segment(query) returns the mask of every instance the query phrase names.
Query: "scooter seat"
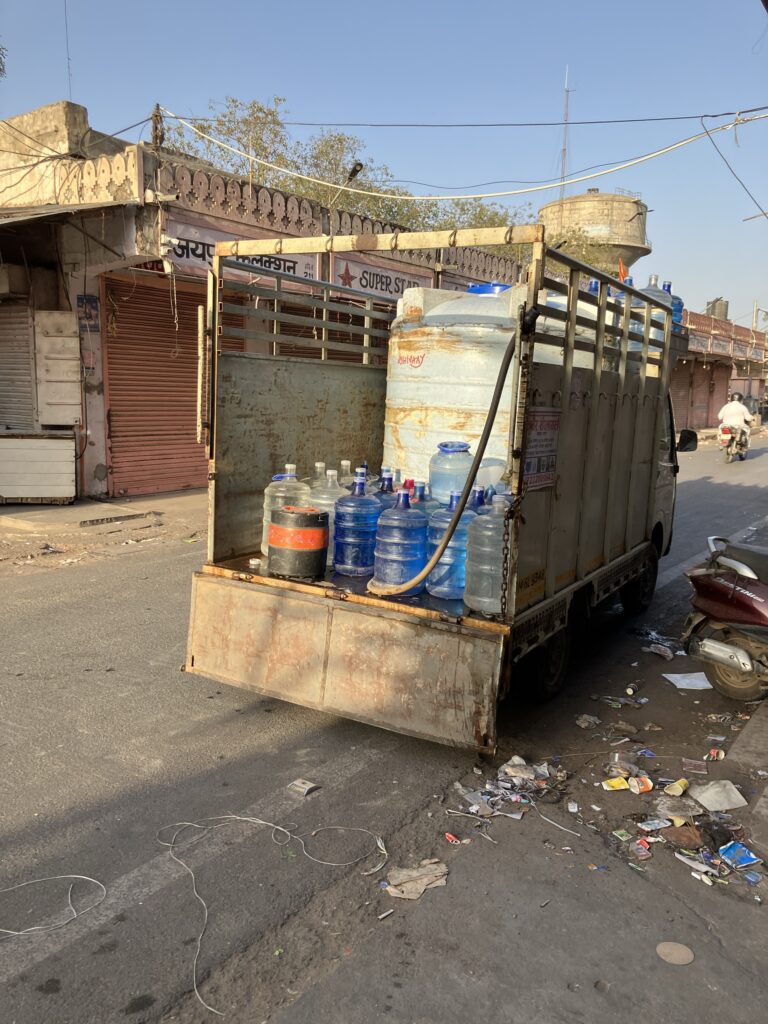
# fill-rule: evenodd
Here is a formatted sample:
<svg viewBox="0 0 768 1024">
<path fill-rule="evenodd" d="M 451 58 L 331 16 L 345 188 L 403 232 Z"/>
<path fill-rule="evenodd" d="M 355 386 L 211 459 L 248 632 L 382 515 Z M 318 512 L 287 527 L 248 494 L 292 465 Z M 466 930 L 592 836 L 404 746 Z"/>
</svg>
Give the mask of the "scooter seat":
<svg viewBox="0 0 768 1024">
<path fill-rule="evenodd" d="M 725 548 L 723 553 L 728 557 L 741 562 L 750 567 L 757 575 L 761 582 L 768 584 L 768 548 L 734 544 L 729 543 Z"/>
</svg>

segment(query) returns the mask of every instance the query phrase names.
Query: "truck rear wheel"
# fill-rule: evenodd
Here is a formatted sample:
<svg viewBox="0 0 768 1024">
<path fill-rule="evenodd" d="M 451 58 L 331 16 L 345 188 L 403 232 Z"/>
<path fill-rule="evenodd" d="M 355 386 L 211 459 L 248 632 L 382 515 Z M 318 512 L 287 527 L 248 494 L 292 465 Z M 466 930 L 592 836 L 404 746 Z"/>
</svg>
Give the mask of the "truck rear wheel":
<svg viewBox="0 0 768 1024">
<path fill-rule="evenodd" d="M 620 589 L 620 598 L 624 611 L 629 615 L 638 615 L 647 611 L 650 606 L 655 590 L 658 574 L 658 553 L 655 546 L 651 546 L 650 550 L 649 559 L 641 574 Z"/>
<path fill-rule="evenodd" d="M 524 657 L 512 670 L 524 695 L 533 702 L 538 703 L 552 699 L 563 689 L 567 680 L 572 642 L 571 629 L 566 626 Z"/>
</svg>

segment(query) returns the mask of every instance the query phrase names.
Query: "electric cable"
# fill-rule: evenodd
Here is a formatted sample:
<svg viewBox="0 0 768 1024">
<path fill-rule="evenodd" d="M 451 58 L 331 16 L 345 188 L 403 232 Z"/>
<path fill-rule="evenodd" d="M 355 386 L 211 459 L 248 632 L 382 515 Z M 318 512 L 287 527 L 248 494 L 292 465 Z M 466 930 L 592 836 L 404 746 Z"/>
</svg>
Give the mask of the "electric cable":
<svg viewBox="0 0 768 1024">
<path fill-rule="evenodd" d="M 284 120 L 282 123 L 288 126 L 330 128 L 416 128 L 420 129 L 515 128 L 562 127 L 566 122 L 562 120 L 533 122 L 349 122 L 327 122 Z M 571 120 L 567 122 L 569 126 L 578 126 L 653 123 L 699 120 L 703 117 L 714 118 L 753 113 L 768 109 L 768 105 L 747 108 L 741 108 L 713 114 L 673 115 L 621 118 Z M 195 117 L 189 115 L 190 120 L 209 123 L 214 123 L 216 119 L 209 116 Z M 171 118 L 177 116 L 166 111 Z"/>
<path fill-rule="evenodd" d="M 651 160 L 667 154 L 715 133 L 756 121 L 768 119 L 768 114 L 760 114 L 746 118 L 739 117 L 735 120 L 678 141 L 637 158 L 617 164 L 603 170 L 545 184 L 518 189 L 484 193 L 440 195 L 408 195 L 357 188 L 350 185 L 339 186 L 334 183 L 285 168 L 268 161 L 257 158 L 202 131 L 187 120 L 161 107 L 168 116 L 173 117 L 199 136 L 247 160 L 297 179 L 352 194 L 371 196 L 376 198 L 414 201 L 447 202 L 470 199 L 490 199 L 510 197 L 548 190 L 595 179 Z"/>
<path fill-rule="evenodd" d="M 701 124 L 708 138 L 732 175 L 737 181 L 763 216 L 768 218 L 768 214 L 747 186 L 734 169 L 726 157 L 713 138 L 711 133 L 707 128 L 704 121 L 705 114 L 701 119 Z"/>
</svg>

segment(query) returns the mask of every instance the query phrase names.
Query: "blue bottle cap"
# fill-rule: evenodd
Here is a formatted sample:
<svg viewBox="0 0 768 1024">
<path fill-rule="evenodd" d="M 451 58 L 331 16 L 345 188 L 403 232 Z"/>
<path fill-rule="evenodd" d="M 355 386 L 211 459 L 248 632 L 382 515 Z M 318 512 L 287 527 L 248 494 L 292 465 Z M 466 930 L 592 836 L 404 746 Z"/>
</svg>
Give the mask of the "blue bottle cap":
<svg viewBox="0 0 768 1024">
<path fill-rule="evenodd" d="M 453 490 L 450 493 L 449 507 L 448 505 L 449 510 L 455 510 L 458 506 L 461 496 L 461 492 Z"/>
<path fill-rule="evenodd" d="M 397 493 L 396 509 L 410 509 L 410 496 L 408 490 L 402 490 Z"/>
<path fill-rule="evenodd" d="M 487 295 L 489 294 L 496 295 L 510 288 L 511 285 L 498 282 L 481 282 L 479 283 L 471 283 L 467 288 L 467 292 L 471 294 Z"/>
<path fill-rule="evenodd" d="M 439 443 L 438 446 L 439 450 L 445 453 L 453 453 L 469 451 L 470 447 L 470 444 L 465 442 L 448 441 Z"/>
</svg>

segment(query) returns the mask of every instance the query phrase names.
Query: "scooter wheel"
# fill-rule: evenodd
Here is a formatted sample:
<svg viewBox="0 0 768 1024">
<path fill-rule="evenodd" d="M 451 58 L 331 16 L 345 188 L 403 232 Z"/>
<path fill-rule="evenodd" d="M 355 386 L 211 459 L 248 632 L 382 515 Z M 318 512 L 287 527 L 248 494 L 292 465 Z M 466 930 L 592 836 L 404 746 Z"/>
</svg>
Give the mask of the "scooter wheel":
<svg viewBox="0 0 768 1024">
<path fill-rule="evenodd" d="M 704 671 L 708 680 L 716 691 L 731 699 L 741 701 L 752 701 L 759 700 L 766 696 L 767 686 L 753 676 L 748 676 L 722 665 L 709 662 L 704 662 Z M 738 644 L 746 649 L 754 659 L 762 652 L 753 644 L 740 634 L 737 639 Z M 705 635 L 710 638 L 726 643 L 731 639 L 730 632 L 722 630 L 706 630 Z"/>
<path fill-rule="evenodd" d="M 733 454 L 729 447 L 724 450 L 724 460 L 727 464 L 731 463 L 733 458 Z"/>
<path fill-rule="evenodd" d="M 738 452 L 738 457 L 740 461 L 744 461 L 747 457 L 747 453 L 745 452 Z"/>
</svg>

